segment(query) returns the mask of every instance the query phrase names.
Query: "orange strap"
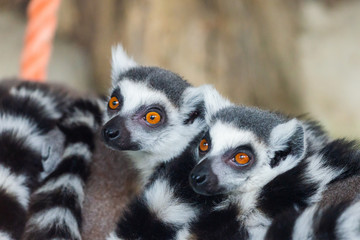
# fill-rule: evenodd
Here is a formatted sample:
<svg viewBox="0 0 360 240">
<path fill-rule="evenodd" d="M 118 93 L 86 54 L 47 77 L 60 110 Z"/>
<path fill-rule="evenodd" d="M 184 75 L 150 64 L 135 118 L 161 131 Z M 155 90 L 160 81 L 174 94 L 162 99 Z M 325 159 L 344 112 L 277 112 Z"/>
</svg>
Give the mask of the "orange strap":
<svg viewBox="0 0 360 240">
<path fill-rule="evenodd" d="M 44 82 L 47 77 L 47 67 L 50 57 L 52 47 L 52 43 L 57 23 L 57 12 L 61 0 L 31 0 L 27 9 L 28 21 L 26 32 L 24 47 L 21 58 L 20 77 L 28 80 Z"/>
</svg>

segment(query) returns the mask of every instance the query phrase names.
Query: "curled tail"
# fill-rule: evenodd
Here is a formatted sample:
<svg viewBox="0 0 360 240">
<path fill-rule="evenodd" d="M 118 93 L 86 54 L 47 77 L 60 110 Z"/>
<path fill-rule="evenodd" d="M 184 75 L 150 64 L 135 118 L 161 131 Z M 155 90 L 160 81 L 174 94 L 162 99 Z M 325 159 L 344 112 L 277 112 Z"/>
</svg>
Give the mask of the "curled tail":
<svg viewBox="0 0 360 240">
<path fill-rule="evenodd" d="M 358 239 L 360 235 L 360 200 L 354 201 L 347 201 L 326 207 L 315 205 L 307 208 L 301 212 L 295 211 L 286 212 L 278 216 L 272 223 L 267 232 L 265 239 L 268 240 L 280 240 L 284 239 L 289 240 L 316 239 L 340 239 L 345 240 Z"/>
<path fill-rule="evenodd" d="M 52 95 L 48 86 L 44 85 L 25 83 L 15 83 L 6 87 L 1 82 L 0 111 L 0 239 L 20 239 L 23 233 L 25 225 L 29 203 L 30 194 L 36 188 L 38 184 L 39 175 L 42 170 L 42 147 L 48 133 L 54 129 L 58 117 L 62 115 L 60 107 L 60 99 L 65 99 L 65 95 L 61 93 Z"/>
<path fill-rule="evenodd" d="M 84 185 L 89 175 L 89 167 L 94 149 L 94 143 L 95 133 L 101 122 L 101 107 L 97 102 L 88 100 L 76 100 L 58 123 L 59 128 L 64 135 L 65 141 L 63 154 L 60 160 L 51 172 L 45 177 L 40 186 L 31 197 L 29 211 L 29 218 L 26 225 L 24 239 L 65 239 L 80 240 L 81 236 L 80 232 L 82 220 L 82 206 L 84 198 Z"/>
</svg>

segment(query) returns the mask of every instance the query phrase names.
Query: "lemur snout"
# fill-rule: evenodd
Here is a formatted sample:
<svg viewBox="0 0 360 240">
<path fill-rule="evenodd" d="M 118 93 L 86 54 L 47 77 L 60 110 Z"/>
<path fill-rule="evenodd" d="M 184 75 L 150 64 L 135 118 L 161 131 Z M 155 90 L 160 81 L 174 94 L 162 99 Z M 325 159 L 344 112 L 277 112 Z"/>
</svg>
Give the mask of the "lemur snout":
<svg viewBox="0 0 360 240">
<path fill-rule="evenodd" d="M 120 135 L 120 131 L 115 129 L 111 129 L 105 128 L 102 131 L 103 137 L 110 140 L 113 140 L 119 137 Z"/>
<path fill-rule="evenodd" d="M 121 116 L 116 116 L 107 122 L 103 127 L 101 131 L 102 137 L 104 142 L 110 147 L 117 150 L 128 150 L 132 151 L 139 150 L 140 146 L 136 143 L 131 141 L 130 131 L 126 128 L 124 118 L 120 117 Z"/>
<path fill-rule="evenodd" d="M 204 183 L 207 179 L 207 176 L 205 175 L 201 175 L 191 174 L 191 180 L 195 182 L 196 184 L 200 184 Z"/>
<path fill-rule="evenodd" d="M 216 194 L 219 189 L 218 182 L 218 180 L 215 174 L 211 171 L 210 164 L 208 160 L 209 159 L 205 159 L 191 171 L 189 178 L 189 180 L 190 184 L 195 192 L 204 195 L 212 195 Z"/>
</svg>

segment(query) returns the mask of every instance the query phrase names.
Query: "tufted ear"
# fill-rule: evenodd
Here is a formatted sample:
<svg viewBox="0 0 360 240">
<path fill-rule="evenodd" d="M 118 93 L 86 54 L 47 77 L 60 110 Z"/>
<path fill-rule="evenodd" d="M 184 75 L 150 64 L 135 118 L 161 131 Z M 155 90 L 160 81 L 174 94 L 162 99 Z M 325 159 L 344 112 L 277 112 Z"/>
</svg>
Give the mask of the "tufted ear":
<svg viewBox="0 0 360 240">
<path fill-rule="evenodd" d="M 208 124 L 210 121 L 212 116 L 221 109 L 233 105 L 229 100 L 221 95 L 220 94 L 212 85 L 204 85 L 200 87 L 203 95 L 205 110 L 206 110 L 205 115 L 205 119 Z"/>
<path fill-rule="evenodd" d="M 304 128 L 302 124 L 296 119 L 292 119 L 287 122 L 280 124 L 274 128 L 271 132 L 270 136 L 270 140 L 269 142 L 272 150 L 271 157 L 272 159 L 270 165 L 274 167 L 280 164 L 280 161 L 287 159 L 294 162 L 294 160 L 300 160 L 304 157 L 306 149 Z M 288 157 L 292 156 L 292 158 Z"/>
<path fill-rule="evenodd" d="M 198 87 L 190 87 L 186 89 L 183 95 L 182 109 L 181 110 L 186 117 L 185 123 L 192 123 L 196 117 L 200 117 L 206 120 L 207 124 L 209 122 L 208 120 L 211 116 L 213 114 L 220 109 L 226 106 L 230 106 L 230 102 L 218 93 L 213 86 L 209 85 L 205 85 Z"/>
<path fill-rule="evenodd" d="M 112 47 L 112 59 L 111 63 L 112 67 L 112 80 L 113 84 L 117 82 L 120 75 L 131 68 L 132 68 L 138 65 L 131 57 L 129 57 L 121 44 Z"/>
</svg>

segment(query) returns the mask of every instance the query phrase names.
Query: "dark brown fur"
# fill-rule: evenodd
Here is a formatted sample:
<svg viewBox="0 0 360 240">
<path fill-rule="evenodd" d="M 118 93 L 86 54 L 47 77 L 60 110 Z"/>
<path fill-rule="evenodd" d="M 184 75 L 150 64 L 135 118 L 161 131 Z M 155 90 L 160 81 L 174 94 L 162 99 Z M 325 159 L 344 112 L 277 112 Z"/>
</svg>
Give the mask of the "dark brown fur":
<svg viewBox="0 0 360 240">
<path fill-rule="evenodd" d="M 102 240 L 112 232 L 119 217 L 124 207 L 128 201 L 137 191 L 137 177 L 134 170 L 130 168 L 131 164 L 128 160 L 126 156 L 122 153 L 108 149 L 99 139 L 96 145 L 97 149 L 92 163 L 91 172 L 85 191 L 85 200 L 83 214 L 84 219 L 82 235 L 84 240 Z"/>
</svg>

